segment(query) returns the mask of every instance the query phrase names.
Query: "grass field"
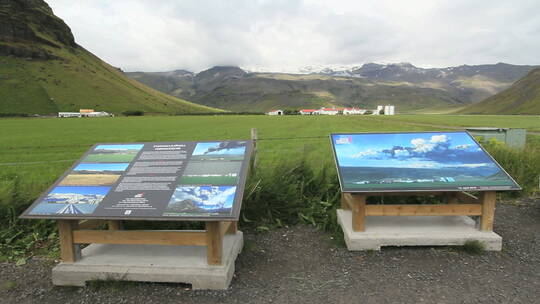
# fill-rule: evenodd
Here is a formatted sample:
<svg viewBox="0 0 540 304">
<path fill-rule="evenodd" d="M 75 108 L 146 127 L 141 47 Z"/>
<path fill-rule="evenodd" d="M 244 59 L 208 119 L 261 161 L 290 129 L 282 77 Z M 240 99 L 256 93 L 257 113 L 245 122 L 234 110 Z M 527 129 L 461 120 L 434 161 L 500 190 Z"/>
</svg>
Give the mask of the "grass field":
<svg viewBox="0 0 540 304">
<path fill-rule="evenodd" d="M 131 153 L 127 153 L 119 152 L 117 153 L 100 153 L 90 154 L 82 161 L 87 162 L 109 162 L 113 163 L 122 162 L 130 162 L 134 159 L 138 152 Z"/>
<path fill-rule="evenodd" d="M 489 127 L 512 128 L 523 128 L 529 130 L 529 131 L 540 132 L 540 116 L 536 115 L 527 116 L 511 115 L 439 115 L 435 114 L 427 115 L 405 115 L 400 115 L 385 117 L 382 118 L 395 122 L 404 122 L 435 125 L 440 125 L 460 127 Z"/>
<path fill-rule="evenodd" d="M 65 186 L 86 186 L 84 185 L 92 186 L 96 186 L 111 185 L 115 183 L 121 175 L 107 174 L 70 174 L 65 177 L 58 185 Z"/>
<path fill-rule="evenodd" d="M 537 129 L 537 117 L 489 116 L 490 117 L 462 116 L 400 115 L 393 117 L 315 116 L 311 117 L 293 116 L 276 117 L 262 116 L 177 116 L 127 117 L 84 119 L 40 119 L 22 118 L 0 119 L 0 206 L 0 214 L 2 221 L 0 232 L 0 259 L 11 259 L 27 255 L 34 248 L 49 248 L 47 244 L 54 244 L 57 236 L 54 226 L 50 221 L 16 220 L 20 213 L 57 179 L 94 144 L 99 143 L 249 139 L 251 128 L 258 128 L 258 167 L 245 192 L 243 215 L 257 225 L 276 225 L 298 221 L 313 224 L 322 229 L 336 229 L 333 209 L 337 207 L 339 200 L 338 186 L 329 137 L 329 133 L 352 132 L 376 132 L 444 130 L 444 126 L 455 126 L 459 124 L 525 127 L 531 130 Z M 518 179 L 521 186 L 532 192 L 538 192 L 539 153 L 540 136 L 528 136 L 529 147 L 525 152 L 501 148 L 489 149 L 508 172 Z M 54 248 L 46 251 L 54 253 Z"/>
</svg>

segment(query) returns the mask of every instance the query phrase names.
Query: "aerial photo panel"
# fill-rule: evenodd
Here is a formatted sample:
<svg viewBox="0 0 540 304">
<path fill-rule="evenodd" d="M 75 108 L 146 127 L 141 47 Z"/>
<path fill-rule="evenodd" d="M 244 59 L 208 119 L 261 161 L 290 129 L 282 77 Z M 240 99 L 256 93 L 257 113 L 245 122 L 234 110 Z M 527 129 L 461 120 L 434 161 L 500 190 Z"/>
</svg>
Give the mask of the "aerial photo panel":
<svg viewBox="0 0 540 304">
<path fill-rule="evenodd" d="M 197 144 L 192 154 L 191 160 L 208 161 L 243 161 L 246 148 L 246 141 L 224 141 L 222 142 L 207 142 L 197 143 Z"/>
<path fill-rule="evenodd" d="M 354 192 L 416 190 L 453 190 L 457 191 L 472 190 L 520 190 L 519 186 L 479 145 L 467 132 L 418 132 L 414 133 L 392 133 L 332 134 L 331 138 L 340 177 L 342 192 Z"/>
<path fill-rule="evenodd" d="M 168 216 L 231 216 L 236 190 L 236 186 L 179 186 L 175 191 L 163 215 Z"/>
</svg>

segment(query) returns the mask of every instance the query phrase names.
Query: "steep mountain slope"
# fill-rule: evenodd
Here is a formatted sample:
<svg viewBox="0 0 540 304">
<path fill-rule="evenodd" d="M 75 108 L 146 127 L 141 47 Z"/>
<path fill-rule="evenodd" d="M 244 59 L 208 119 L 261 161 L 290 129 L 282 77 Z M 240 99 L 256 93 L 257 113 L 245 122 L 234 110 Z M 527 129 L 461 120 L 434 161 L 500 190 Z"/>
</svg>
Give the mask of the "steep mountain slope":
<svg viewBox="0 0 540 304">
<path fill-rule="evenodd" d="M 533 70 L 526 76 L 518 81 L 509 88 L 481 102 L 472 105 L 462 110 L 461 113 L 468 114 L 540 114 L 540 68 L 538 68 Z"/>
<path fill-rule="evenodd" d="M 77 111 L 81 108 L 90 108 L 116 113 L 128 110 L 141 110 L 147 112 L 178 113 L 209 112 L 218 110 L 185 101 L 157 91 L 127 77 L 118 69 L 111 66 L 76 44 L 70 29 L 62 20 L 54 15 L 50 7 L 41 0 L 0 0 L 0 113 L 51 114 L 60 111 Z"/>
<path fill-rule="evenodd" d="M 383 103 L 390 103 L 398 106 L 399 111 L 430 111 L 460 108 L 472 102 L 477 102 L 506 88 L 533 68 L 532 66 L 517 66 L 500 63 L 495 65 L 463 66 L 439 69 L 422 69 L 407 63 L 383 65 L 373 63 L 346 70 L 306 68 L 303 74 L 261 73 L 249 73 L 237 67 L 215 67 L 197 74 L 181 70 L 172 72 L 152 73 L 135 72 L 126 75 L 166 93 L 210 106 L 237 111 L 263 111 L 279 108 L 317 107 L 325 105 L 371 107 Z"/>
</svg>

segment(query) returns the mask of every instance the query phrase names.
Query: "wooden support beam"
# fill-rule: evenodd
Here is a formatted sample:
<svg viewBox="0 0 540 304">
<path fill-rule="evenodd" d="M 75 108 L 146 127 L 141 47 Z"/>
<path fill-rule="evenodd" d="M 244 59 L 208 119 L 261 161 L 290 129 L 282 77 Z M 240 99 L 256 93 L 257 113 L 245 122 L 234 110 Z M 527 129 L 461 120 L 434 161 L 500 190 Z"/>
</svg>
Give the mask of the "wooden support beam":
<svg viewBox="0 0 540 304">
<path fill-rule="evenodd" d="M 452 204 L 446 205 L 367 205 L 365 214 L 368 216 L 432 216 L 439 215 L 437 216 L 460 215 L 480 215 L 482 212 L 480 204 Z"/>
<path fill-rule="evenodd" d="M 222 265 L 223 245 L 223 238 L 221 232 L 220 226 L 221 226 L 220 222 L 206 222 L 206 232 L 207 254 L 207 263 L 210 265 Z"/>
<path fill-rule="evenodd" d="M 223 221 L 224 222 L 220 222 L 220 233 L 222 236 L 226 234 L 228 231 L 232 223 L 233 222 L 229 222 Z"/>
<path fill-rule="evenodd" d="M 227 232 L 227 234 L 236 234 L 238 230 L 238 222 L 236 221 L 232 222 L 229 223 L 231 223 Z"/>
<path fill-rule="evenodd" d="M 366 195 L 362 194 L 343 193 L 343 198 L 345 202 L 349 207 L 352 212 L 352 225 L 353 231 L 365 231 L 366 202 Z"/>
<path fill-rule="evenodd" d="M 345 193 L 341 193 L 341 209 L 346 210 L 350 210 L 349 204 L 348 203 L 344 196 L 345 196 Z"/>
<path fill-rule="evenodd" d="M 110 230 L 123 230 L 123 225 L 122 221 L 118 220 L 110 220 L 108 221 L 107 222 L 109 231 Z"/>
<path fill-rule="evenodd" d="M 495 211 L 496 197 L 496 193 L 497 192 L 493 191 L 482 192 L 481 199 L 482 211 L 481 215 L 480 224 L 480 230 L 485 231 L 493 231 L 493 226 Z"/>
<path fill-rule="evenodd" d="M 77 229 L 95 229 L 99 228 L 104 225 L 105 225 L 106 221 L 102 220 L 80 220 Z"/>
<path fill-rule="evenodd" d="M 78 220 L 58 220 L 57 222 L 60 241 L 61 259 L 65 262 L 75 262 L 80 256 L 80 247 L 74 243 L 74 229 L 76 229 L 78 224 Z"/>
<path fill-rule="evenodd" d="M 165 245 L 185 245 L 202 246 L 206 245 L 206 233 L 203 231 L 169 231 L 135 230 L 75 230 L 73 233 L 73 242 L 80 244 L 100 243 L 103 244 L 142 244 Z"/>
<path fill-rule="evenodd" d="M 476 204 L 480 203 L 480 200 L 476 197 L 468 193 L 464 192 L 456 192 L 455 194 L 457 199 L 462 202 L 465 203 L 471 203 Z"/>
</svg>

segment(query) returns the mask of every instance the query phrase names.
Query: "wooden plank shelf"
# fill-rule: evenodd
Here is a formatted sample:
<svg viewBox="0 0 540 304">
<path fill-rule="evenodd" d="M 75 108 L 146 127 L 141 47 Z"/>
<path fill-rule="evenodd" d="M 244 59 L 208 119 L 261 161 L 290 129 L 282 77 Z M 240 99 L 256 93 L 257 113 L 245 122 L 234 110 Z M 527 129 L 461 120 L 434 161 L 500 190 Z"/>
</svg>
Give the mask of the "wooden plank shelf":
<svg viewBox="0 0 540 304">
<path fill-rule="evenodd" d="M 496 191 L 486 191 L 478 198 L 466 192 L 381 192 L 359 193 L 342 193 L 341 205 L 343 210 L 351 210 L 353 231 L 365 232 L 365 216 L 456 216 L 463 215 L 480 217 L 480 231 L 492 231 L 496 199 Z M 424 205 L 412 204 L 401 204 L 403 205 L 390 204 L 374 205 L 366 203 L 368 197 L 379 196 L 415 196 L 417 195 L 431 195 L 442 196 L 445 200 L 447 204 L 428 204 Z"/>
<path fill-rule="evenodd" d="M 207 260 L 209 265 L 221 265 L 223 252 L 223 236 L 226 234 L 236 234 L 237 230 L 237 221 L 218 221 L 206 222 L 206 230 L 123 230 L 123 226 L 121 221 L 82 220 L 80 224 L 78 220 L 58 220 L 58 227 L 60 239 L 61 259 L 66 262 L 76 262 L 80 257 L 79 244 L 111 244 L 164 245 L 191 246 L 207 246 Z M 102 227 L 106 223 L 109 230 L 92 230 L 90 229 Z"/>
</svg>

